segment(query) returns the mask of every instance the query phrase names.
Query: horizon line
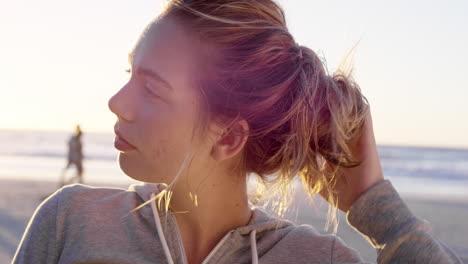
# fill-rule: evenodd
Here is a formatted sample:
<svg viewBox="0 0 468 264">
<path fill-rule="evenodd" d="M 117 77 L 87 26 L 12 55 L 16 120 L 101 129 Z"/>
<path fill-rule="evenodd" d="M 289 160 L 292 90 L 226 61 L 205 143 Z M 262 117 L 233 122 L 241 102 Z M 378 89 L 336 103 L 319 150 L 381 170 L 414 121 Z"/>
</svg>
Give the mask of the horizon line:
<svg viewBox="0 0 468 264">
<path fill-rule="evenodd" d="M 444 145 L 440 144 L 428 144 L 400 142 L 384 142 L 378 143 L 377 141 L 377 146 L 388 147 L 404 147 L 425 148 L 448 149 L 468 150 L 468 145 L 462 145 L 456 146 L 449 144 Z M 37 132 L 62 133 L 72 133 L 73 129 L 68 130 L 64 129 L 59 129 L 37 128 L 0 128 L 0 132 L 6 131 Z M 84 130 L 83 134 L 106 134 L 110 135 L 113 134 L 111 127 L 108 131 L 98 129 L 94 129 Z"/>
</svg>

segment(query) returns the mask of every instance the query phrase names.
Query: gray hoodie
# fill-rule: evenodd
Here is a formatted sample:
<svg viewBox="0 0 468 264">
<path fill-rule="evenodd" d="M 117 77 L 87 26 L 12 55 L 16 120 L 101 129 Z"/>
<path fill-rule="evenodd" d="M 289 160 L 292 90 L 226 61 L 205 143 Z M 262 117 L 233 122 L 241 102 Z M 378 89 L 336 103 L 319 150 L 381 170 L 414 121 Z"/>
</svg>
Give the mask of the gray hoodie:
<svg viewBox="0 0 468 264">
<path fill-rule="evenodd" d="M 187 263 L 181 238 L 174 214 L 157 211 L 153 202 L 130 214 L 127 213 L 160 192 L 161 185 L 144 183 L 130 186 L 128 190 L 113 188 L 99 188 L 76 184 L 64 187 L 53 194 L 38 207 L 29 223 L 12 262 L 15 263 L 172 263 Z M 202 263 L 364 263 L 359 254 L 351 248 L 347 247 L 341 239 L 332 235 L 322 235 L 309 225 L 297 226 L 290 222 L 274 218 L 259 209 L 255 209 L 251 220 L 248 225 L 228 232 Z M 371 188 L 355 202 L 347 215 L 348 223 L 368 238 L 378 252 L 378 263 L 462 263 L 458 257 L 432 234 L 427 223 L 414 217 L 397 193 L 389 181 L 384 181 Z"/>
</svg>

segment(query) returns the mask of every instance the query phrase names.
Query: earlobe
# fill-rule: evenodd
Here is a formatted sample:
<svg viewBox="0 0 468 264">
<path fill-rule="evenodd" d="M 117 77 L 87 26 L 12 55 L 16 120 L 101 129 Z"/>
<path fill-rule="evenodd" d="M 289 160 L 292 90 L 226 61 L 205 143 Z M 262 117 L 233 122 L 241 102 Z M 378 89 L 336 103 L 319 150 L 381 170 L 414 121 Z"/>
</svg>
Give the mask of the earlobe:
<svg viewBox="0 0 468 264">
<path fill-rule="evenodd" d="M 219 161 L 228 159 L 236 155 L 241 152 L 246 143 L 248 136 L 249 128 L 248 124 L 246 120 L 239 120 L 234 123 L 228 128 L 226 128 L 224 132 L 213 146 L 211 154 L 214 159 Z"/>
</svg>

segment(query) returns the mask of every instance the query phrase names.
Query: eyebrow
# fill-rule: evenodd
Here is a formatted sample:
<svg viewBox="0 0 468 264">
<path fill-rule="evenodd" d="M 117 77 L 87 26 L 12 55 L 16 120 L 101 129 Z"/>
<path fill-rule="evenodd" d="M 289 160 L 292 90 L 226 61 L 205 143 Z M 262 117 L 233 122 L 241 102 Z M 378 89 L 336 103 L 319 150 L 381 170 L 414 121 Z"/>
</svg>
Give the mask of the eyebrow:
<svg viewBox="0 0 468 264">
<path fill-rule="evenodd" d="M 148 76 L 160 82 L 162 82 L 165 86 L 171 90 L 173 90 L 172 86 L 156 72 L 148 68 L 136 67 L 136 73 Z M 129 64 L 132 65 L 134 54 L 135 53 L 129 53 L 128 58 Z"/>
<path fill-rule="evenodd" d="M 157 73 L 150 69 L 139 67 L 141 68 L 136 68 L 137 73 L 148 76 L 158 81 L 163 83 L 165 86 L 171 90 L 172 90 L 172 86 Z"/>
</svg>

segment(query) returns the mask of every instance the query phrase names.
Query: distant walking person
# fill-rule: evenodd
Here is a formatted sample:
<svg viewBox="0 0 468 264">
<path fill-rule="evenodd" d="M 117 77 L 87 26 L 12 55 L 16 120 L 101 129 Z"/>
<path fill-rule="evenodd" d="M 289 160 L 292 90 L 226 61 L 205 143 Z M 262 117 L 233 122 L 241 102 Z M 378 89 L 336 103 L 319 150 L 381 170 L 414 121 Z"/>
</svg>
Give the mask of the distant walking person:
<svg viewBox="0 0 468 264">
<path fill-rule="evenodd" d="M 82 133 L 81 128 L 77 124 L 75 132 L 70 138 L 68 142 L 68 159 L 66 167 L 62 170 L 60 182 L 60 187 L 73 182 L 75 179 L 79 183 L 83 183 L 83 163 L 82 165 L 83 156 L 81 139 Z M 76 174 L 71 178 L 67 181 L 65 181 L 66 172 L 73 164 L 76 168 Z"/>
</svg>

